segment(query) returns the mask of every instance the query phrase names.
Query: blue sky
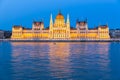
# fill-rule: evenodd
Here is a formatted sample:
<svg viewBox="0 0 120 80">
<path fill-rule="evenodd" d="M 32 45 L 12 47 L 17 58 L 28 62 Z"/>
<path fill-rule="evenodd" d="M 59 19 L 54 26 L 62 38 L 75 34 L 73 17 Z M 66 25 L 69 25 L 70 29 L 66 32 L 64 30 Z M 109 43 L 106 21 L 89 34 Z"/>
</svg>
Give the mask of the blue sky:
<svg viewBox="0 0 120 80">
<path fill-rule="evenodd" d="M 108 24 L 110 28 L 120 28 L 120 1 L 118 0 L 0 0 L 0 29 L 5 30 L 11 30 L 13 25 L 22 25 L 22 26 L 31 28 L 32 26 L 32 22 L 36 20 L 37 21 L 43 20 L 46 28 L 47 27 L 49 26 L 50 15 L 52 12 L 53 16 L 53 20 L 55 18 L 58 13 L 58 12 L 60 9 L 66 19 L 66 16 L 69 12 L 70 18 L 71 26 L 75 27 L 76 25 L 76 19 L 84 20 L 86 17 L 88 20 L 89 29 L 90 28 L 94 28 L 92 27 L 97 26 L 103 24 Z"/>
</svg>

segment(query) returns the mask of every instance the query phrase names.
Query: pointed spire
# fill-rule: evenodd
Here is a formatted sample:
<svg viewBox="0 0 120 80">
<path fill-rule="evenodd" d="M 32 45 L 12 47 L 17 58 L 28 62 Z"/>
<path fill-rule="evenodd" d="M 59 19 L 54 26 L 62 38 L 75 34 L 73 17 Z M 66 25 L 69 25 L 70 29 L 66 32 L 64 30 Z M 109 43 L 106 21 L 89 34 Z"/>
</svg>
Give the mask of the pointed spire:
<svg viewBox="0 0 120 80">
<path fill-rule="evenodd" d="M 51 13 L 50 20 L 50 24 L 53 24 L 52 14 Z"/>
<path fill-rule="evenodd" d="M 67 14 L 67 23 L 70 23 L 69 16 L 69 14 Z"/>
<path fill-rule="evenodd" d="M 70 29 L 70 23 L 69 14 L 67 14 L 67 20 L 66 25 L 67 23 L 67 28 Z"/>
<path fill-rule="evenodd" d="M 52 30 L 53 24 L 52 14 L 51 13 L 50 20 L 50 25 L 49 23 L 50 30 Z"/>
</svg>

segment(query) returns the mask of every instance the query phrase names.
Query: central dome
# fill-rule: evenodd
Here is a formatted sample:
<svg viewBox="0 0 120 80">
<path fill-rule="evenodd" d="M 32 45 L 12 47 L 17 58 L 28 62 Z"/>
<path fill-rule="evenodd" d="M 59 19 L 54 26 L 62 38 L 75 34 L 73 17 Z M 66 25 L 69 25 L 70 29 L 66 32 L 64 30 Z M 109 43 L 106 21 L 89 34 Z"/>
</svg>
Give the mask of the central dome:
<svg viewBox="0 0 120 80">
<path fill-rule="evenodd" d="M 56 15 L 56 19 L 64 19 L 64 16 L 59 12 L 57 16 Z"/>
</svg>

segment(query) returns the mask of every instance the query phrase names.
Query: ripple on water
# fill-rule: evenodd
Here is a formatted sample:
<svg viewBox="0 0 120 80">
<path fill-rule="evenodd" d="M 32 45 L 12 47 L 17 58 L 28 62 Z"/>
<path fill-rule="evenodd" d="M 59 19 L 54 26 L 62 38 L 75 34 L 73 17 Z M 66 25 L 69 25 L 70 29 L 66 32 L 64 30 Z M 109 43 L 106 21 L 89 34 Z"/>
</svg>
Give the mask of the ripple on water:
<svg viewBox="0 0 120 80">
<path fill-rule="evenodd" d="M 0 63 L 1 67 L 0 65 L 0 75 L 4 75 L 2 76 L 0 76 L 0 80 L 2 79 L 5 80 L 9 79 L 14 80 L 40 80 L 61 79 L 80 80 L 120 80 L 120 69 L 117 67 L 120 67 L 119 63 L 120 59 L 120 49 L 119 51 L 120 44 L 114 43 L 110 43 L 88 42 L 74 43 L 76 42 L 68 43 L 63 43 L 65 42 L 57 43 L 55 44 L 51 42 L 52 43 L 46 42 L 48 43 L 30 42 L 22 43 L 14 42 L 10 42 L 12 43 L 1 43 L 0 45 L 2 44 L 2 46 L 0 46 L 0 58 L 1 58 Z M 117 52 L 114 58 L 114 53 L 116 50 Z M 7 79 L 5 76 L 6 74 L 9 75 Z M 2 69 L 4 67 L 7 69 Z"/>
</svg>

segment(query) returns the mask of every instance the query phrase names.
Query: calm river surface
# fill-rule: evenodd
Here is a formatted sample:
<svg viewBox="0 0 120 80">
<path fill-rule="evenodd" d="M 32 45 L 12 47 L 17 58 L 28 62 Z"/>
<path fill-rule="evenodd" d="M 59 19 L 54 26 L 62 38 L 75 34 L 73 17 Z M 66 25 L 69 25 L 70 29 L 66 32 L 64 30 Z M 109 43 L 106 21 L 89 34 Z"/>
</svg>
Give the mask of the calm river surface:
<svg viewBox="0 0 120 80">
<path fill-rule="evenodd" d="M 63 42 L 59 43 L 47 42 L 48 43 L 42 42 L 44 43 L 36 42 L 0 42 L 0 80 L 120 80 L 120 43 L 114 42 L 113 43 L 107 42 L 74 42 L 68 43 L 70 42 L 65 43 Z"/>
</svg>

